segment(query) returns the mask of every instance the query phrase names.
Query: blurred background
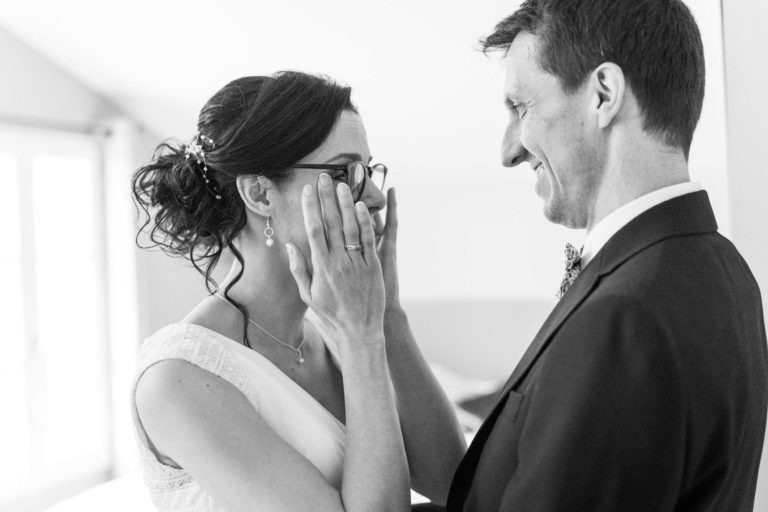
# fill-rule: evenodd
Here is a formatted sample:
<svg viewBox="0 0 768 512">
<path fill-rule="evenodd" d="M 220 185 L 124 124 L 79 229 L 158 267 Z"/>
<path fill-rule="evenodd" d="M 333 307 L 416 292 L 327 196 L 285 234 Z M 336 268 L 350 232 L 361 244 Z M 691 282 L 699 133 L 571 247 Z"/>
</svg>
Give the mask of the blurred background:
<svg viewBox="0 0 768 512">
<path fill-rule="evenodd" d="M 480 2 L 404 1 L 218 0 L 49 1 L 4 0 L 0 14 L 0 223 L 3 292 L 0 299 L 3 356 L 0 360 L 0 511 L 39 511 L 88 489 L 112 501 L 111 510 L 139 510 L 144 503 L 117 500 L 117 482 L 131 481 L 134 490 L 140 488 L 128 400 L 139 341 L 167 323 L 178 321 L 206 293 L 202 278 L 183 261 L 134 247 L 137 216 L 129 196 L 129 181 L 132 171 L 147 160 L 156 144 L 167 137 L 191 138 L 200 106 L 231 79 L 289 69 L 324 73 L 353 87 L 353 96 L 366 124 L 374 159 L 388 164 L 400 204 L 399 256 L 402 298 L 426 358 L 447 372 L 483 382 L 502 380 L 509 374 L 553 305 L 562 272 L 564 243 L 581 244 L 584 234 L 547 223 L 533 189 L 534 175 L 527 167 L 507 169 L 500 166 L 500 142 L 506 120 L 502 97 L 503 70 L 497 58 L 485 58 L 478 50 L 478 39 L 518 6 L 516 1 L 485 0 Z M 768 287 L 768 202 L 764 197 L 768 182 L 763 153 L 768 142 L 768 32 L 768 7 L 761 1 L 687 0 L 702 30 L 707 63 L 707 94 L 690 158 L 691 174 L 709 191 L 722 232 L 735 241 L 765 291 Z M 755 510 L 768 510 L 768 460 L 764 457 Z"/>
</svg>

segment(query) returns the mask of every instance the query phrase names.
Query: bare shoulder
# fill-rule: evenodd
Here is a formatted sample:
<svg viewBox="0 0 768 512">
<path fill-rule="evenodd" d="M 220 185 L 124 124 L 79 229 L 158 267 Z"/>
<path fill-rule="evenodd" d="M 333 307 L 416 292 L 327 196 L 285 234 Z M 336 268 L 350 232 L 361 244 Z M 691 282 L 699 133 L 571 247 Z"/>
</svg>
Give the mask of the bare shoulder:
<svg viewBox="0 0 768 512">
<path fill-rule="evenodd" d="M 216 431 L 218 426 L 225 428 L 229 410 L 237 410 L 240 415 L 257 416 L 256 411 L 243 394 L 231 383 L 187 361 L 176 359 L 169 359 L 157 363 L 148 368 L 139 379 L 136 389 L 136 407 L 146 433 L 157 449 L 165 454 L 169 451 L 178 451 L 177 441 L 185 437 L 185 429 L 195 427 L 198 435 Z M 197 428 L 206 424 L 208 428 Z"/>
<path fill-rule="evenodd" d="M 188 473 L 227 510 L 244 510 L 245 504 L 260 502 L 265 510 L 296 511 L 313 509 L 319 502 L 321 510 L 338 511 L 343 510 L 338 492 L 329 485 L 317 468 L 284 441 L 263 419 L 257 410 L 233 384 L 187 361 L 172 359 L 158 362 L 146 370 L 137 384 L 136 395 L 137 410 L 144 430 L 160 455 L 171 459 Z"/>
<path fill-rule="evenodd" d="M 161 407 L 166 414 L 170 410 L 186 408 L 194 404 L 196 409 L 213 398 L 231 395 L 233 399 L 238 395 L 243 396 L 232 384 L 194 364 L 180 359 L 168 359 L 156 363 L 149 367 L 138 380 L 136 391 L 136 402 L 140 412 L 145 411 L 149 413 L 156 407 Z"/>
</svg>

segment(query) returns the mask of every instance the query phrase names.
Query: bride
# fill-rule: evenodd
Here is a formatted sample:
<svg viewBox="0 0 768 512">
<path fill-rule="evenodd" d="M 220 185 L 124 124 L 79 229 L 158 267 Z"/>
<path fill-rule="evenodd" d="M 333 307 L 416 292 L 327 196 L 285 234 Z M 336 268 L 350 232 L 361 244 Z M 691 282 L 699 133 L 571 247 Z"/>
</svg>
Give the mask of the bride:
<svg viewBox="0 0 768 512">
<path fill-rule="evenodd" d="M 210 294 L 179 322 L 162 328 L 143 343 L 133 396 L 133 412 L 147 486 L 160 511 L 361 511 L 410 510 L 409 486 L 437 503 L 444 503 L 453 473 L 466 447 L 450 405 L 416 345 L 399 302 L 395 254 L 397 220 L 394 190 L 385 198 L 381 188 L 388 169 L 382 164 L 373 165 L 363 122 L 350 100 L 350 90 L 324 78 L 297 72 L 284 72 L 268 77 L 246 77 L 231 82 L 214 95 L 200 111 L 196 136 L 186 144 L 161 143 L 151 162 L 136 171 L 132 182 L 135 201 L 145 212 L 148 237 L 169 254 L 188 258 L 203 275 Z M 226 250 L 235 258 L 230 271 L 218 287 L 211 274 Z M 388 204 L 386 225 L 378 213 Z"/>
</svg>

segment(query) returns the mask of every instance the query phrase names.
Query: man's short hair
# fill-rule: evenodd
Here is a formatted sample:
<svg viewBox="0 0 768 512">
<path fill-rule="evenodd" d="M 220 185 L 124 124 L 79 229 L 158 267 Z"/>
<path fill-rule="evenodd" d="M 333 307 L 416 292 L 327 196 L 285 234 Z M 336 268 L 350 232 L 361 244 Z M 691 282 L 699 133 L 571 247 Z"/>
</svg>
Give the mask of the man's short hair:
<svg viewBox="0 0 768 512">
<path fill-rule="evenodd" d="M 700 116 L 704 96 L 705 68 L 701 36 L 691 12 L 681 0 L 525 0 L 517 11 L 499 23 L 492 34 L 481 41 L 485 53 L 494 50 L 507 50 L 520 31 L 537 35 L 539 64 L 543 70 L 557 76 L 565 92 L 572 93 L 581 86 L 592 71 L 603 62 L 611 62 L 621 67 L 643 115 L 643 128 L 671 146 L 682 148 L 687 159 L 695 127 Z"/>
</svg>

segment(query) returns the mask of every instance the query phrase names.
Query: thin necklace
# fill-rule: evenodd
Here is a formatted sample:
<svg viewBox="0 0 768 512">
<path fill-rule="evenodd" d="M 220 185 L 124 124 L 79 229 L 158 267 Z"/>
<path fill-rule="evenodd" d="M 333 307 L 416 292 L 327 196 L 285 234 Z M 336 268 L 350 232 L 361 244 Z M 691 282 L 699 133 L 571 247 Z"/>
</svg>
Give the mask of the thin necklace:
<svg viewBox="0 0 768 512">
<path fill-rule="evenodd" d="M 254 325 L 273 340 L 283 346 L 291 350 L 296 354 L 298 363 L 302 365 L 305 361 L 302 355 L 301 349 L 307 338 L 303 337 L 301 342 L 298 347 L 294 347 L 290 344 L 279 339 L 272 334 L 256 322 L 250 318 L 248 318 L 248 322 Z M 213 294 L 237 311 L 242 314 L 240 310 L 226 298 L 219 294 Z"/>
</svg>

